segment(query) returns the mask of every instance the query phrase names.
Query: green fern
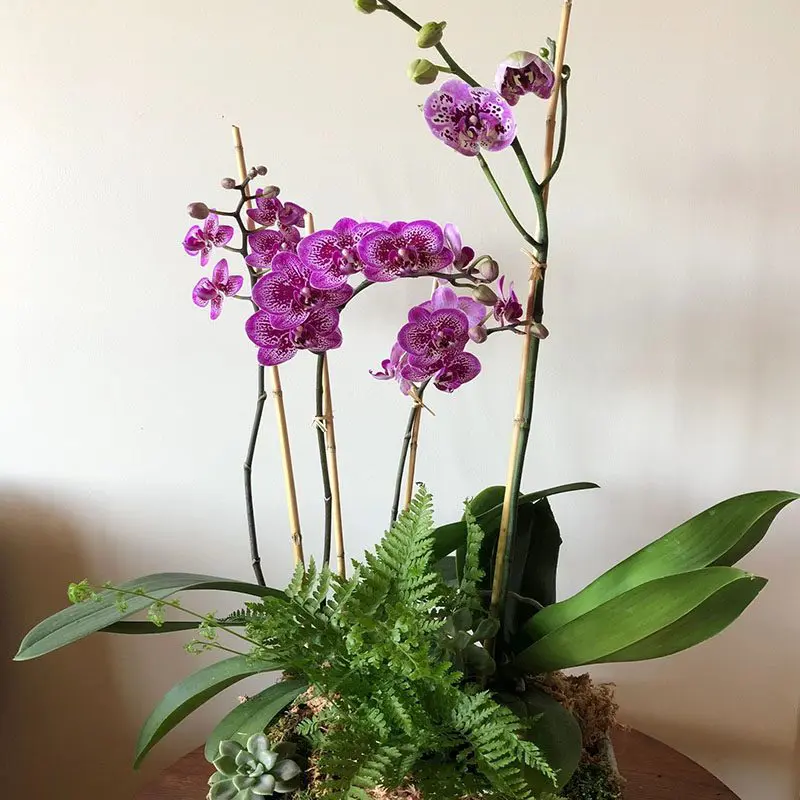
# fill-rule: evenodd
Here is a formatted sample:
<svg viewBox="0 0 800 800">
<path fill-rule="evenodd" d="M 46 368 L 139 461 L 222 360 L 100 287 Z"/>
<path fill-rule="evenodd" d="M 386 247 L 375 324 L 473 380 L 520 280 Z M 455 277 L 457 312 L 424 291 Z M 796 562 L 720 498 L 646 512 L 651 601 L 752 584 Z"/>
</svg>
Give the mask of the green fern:
<svg viewBox="0 0 800 800">
<path fill-rule="evenodd" d="M 332 800 L 364 800 L 369 789 L 379 785 L 389 789 L 414 780 L 431 799 L 478 794 L 533 800 L 521 773 L 525 765 L 553 775 L 536 747 L 519 737 L 519 720 L 460 670 L 444 629 L 457 614 L 473 629 L 463 632 L 477 650 L 476 633 L 492 629 L 491 621 L 483 620 L 477 587 L 483 576 L 477 562 L 483 533 L 469 514 L 466 567 L 458 589 L 448 588 L 432 567 L 433 519 L 431 495 L 422 487 L 404 513 L 346 581 L 311 562 L 306 571 L 298 567 L 283 597 L 270 597 L 249 605 L 241 618 L 247 623 L 247 635 L 292 673 L 303 677 L 328 703 L 312 720 L 304 722 L 298 730 L 314 753 L 318 769 L 326 778 L 319 793 Z"/>
</svg>

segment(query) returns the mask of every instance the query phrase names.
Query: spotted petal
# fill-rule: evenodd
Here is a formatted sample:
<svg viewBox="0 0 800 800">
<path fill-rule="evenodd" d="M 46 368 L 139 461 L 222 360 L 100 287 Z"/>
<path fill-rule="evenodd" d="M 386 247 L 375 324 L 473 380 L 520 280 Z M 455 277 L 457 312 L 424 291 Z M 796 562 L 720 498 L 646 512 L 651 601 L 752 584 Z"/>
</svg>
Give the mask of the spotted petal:
<svg viewBox="0 0 800 800">
<path fill-rule="evenodd" d="M 410 355 L 410 362 L 416 365 L 424 365 L 440 358 L 446 353 L 463 349 L 468 340 L 468 320 L 462 312 L 456 309 L 441 309 L 431 313 L 427 320 L 409 323 L 401 328 L 398 337 L 398 342 Z"/>
<path fill-rule="evenodd" d="M 272 230 L 261 230 L 251 234 L 248 238 L 248 242 L 251 252 L 245 259 L 246 263 L 251 267 L 258 269 L 265 269 L 270 267 L 275 256 L 280 252 L 284 239 L 280 232 Z"/>
<path fill-rule="evenodd" d="M 242 287 L 244 280 L 242 276 L 235 275 L 230 277 L 225 283 L 219 286 L 220 291 L 227 296 L 232 296 L 238 293 L 238 292 Z"/>
<path fill-rule="evenodd" d="M 212 281 L 216 287 L 220 288 L 221 285 L 225 284 L 228 278 L 229 272 L 228 264 L 227 260 L 223 258 L 214 266 L 212 273 Z"/>
<path fill-rule="evenodd" d="M 264 198 L 262 189 L 256 190 L 256 209 L 247 209 L 247 215 L 257 223 L 266 227 L 271 227 L 276 224 L 282 205 L 281 201 L 277 197 Z"/>
<path fill-rule="evenodd" d="M 437 254 L 441 252 L 444 247 L 444 233 L 439 225 L 429 220 L 419 220 L 407 223 L 399 234 L 398 239 L 402 246 L 411 247 L 420 253 Z"/>
<path fill-rule="evenodd" d="M 192 297 L 195 304 L 200 307 L 206 307 L 210 301 L 216 297 L 218 293 L 217 289 L 208 278 L 203 277 L 196 285 L 193 290 Z"/>
<path fill-rule="evenodd" d="M 435 375 L 434 384 L 438 390 L 450 393 L 464 384 L 475 378 L 481 371 L 480 361 L 472 353 L 460 352 L 447 359 L 445 366 Z"/>
</svg>

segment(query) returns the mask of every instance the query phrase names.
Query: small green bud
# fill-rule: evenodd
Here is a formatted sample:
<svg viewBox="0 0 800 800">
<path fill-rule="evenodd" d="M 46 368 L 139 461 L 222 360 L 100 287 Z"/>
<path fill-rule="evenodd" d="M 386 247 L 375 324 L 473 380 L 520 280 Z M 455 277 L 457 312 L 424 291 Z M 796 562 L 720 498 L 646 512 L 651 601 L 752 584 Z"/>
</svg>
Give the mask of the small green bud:
<svg viewBox="0 0 800 800">
<path fill-rule="evenodd" d="M 433 47 L 440 43 L 447 23 L 443 22 L 430 22 L 423 25 L 418 34 L 417 41 L 418 47 L 423 49 Z"/>
<path fill-rule="evenodd" d="M 408 69 L 408 75 L 411 80 L 420 85 L 425 85 L 433 83 L 437 80 L 439 73 L 439 68 L 427 59 L 416 59 L 410 65 Z"/>
<path fill-rule="evenodd" d="M 540 57 L 546 60 L 549 60 L 550 56 L 550 52 L 548 48 L 546 47 L 541 47 L 539 51 L 539 53 Z"/>
<path fill-rule="evenodd" d="M 488 337 L 488 331 L 484 325 L 478 325 L 469 329 L 468 334 L 470 339 L 476 343 L 480 344 L 485 342 Z"/>
<path fill-rule="evenodd" d="M 489 286 L 482 284 L 474 287 L 472 293 L 473 299 L 482 304 L 488 306 L 494 306 L 498 299 L 494 291 Z"/>
<path fill-rule="evenodd" d="M 481 278 L 488 283 L 495 281 L 499 275 L 499 265 L 494 259 L 490 258 L 480 262 L 477 266 L 477 271 Z"/>
<path fill-rule="evenodd" d="M 236 181 L 233 178 L 227 177 L 221 180 L 220 184 L 223 189 L 234 189 L 236 185 Z"/>
<path fill-rule="evenodd" d="M 370 14 L 377 10 L 379 6 L 378 0 L 354 0 L 354 4 L 357 10 L 365 14 Z"/>
<path fill-rule="evenodd" d="M 531 335 L 536 338 L 541 340 L 546 339 L 549 335 L 549 331 L 542 323 L 534 322 L 531 326 Z"/>
<path fill-rule="evenodd" d="M 275 186 L 268 186 L 263 189 L 261 196 L 264 199 L 270 199 L 278 197 L 280 191 L 279 187 Z"/>
<path fill-rule="evenodd" d="M 189 216 L 195 219 L 202 220 L 206 219 L 209 215 L 210 211 L 209 207 L 205 203 L 199 202 L 194 202 L 188 205 L 187 210 Z"/>
</svg>

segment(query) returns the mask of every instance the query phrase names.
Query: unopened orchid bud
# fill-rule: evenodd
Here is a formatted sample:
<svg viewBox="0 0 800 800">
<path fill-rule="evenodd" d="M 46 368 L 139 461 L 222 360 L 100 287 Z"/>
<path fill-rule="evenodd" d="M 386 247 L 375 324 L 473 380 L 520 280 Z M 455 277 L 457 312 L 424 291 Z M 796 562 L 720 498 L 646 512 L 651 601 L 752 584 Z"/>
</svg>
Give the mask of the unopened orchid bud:
<svg viewBox="0 0 800 800">
<path fill-rule="evenodd" d="M 546 339 L 549 335 L 549 330 L 541 323 L 535 322 L 532 323 L 530 328 L 531 334 L 534 337 L 541 340 Z"/>
<path fill-rule="evenodd" d="M 258 175 L 262 176 L 266 175 L 268 171 L 267 167 L 263 165 L 260 165 L 256 167 L 256 171 Z"/>
<path fill-rule="evenodd" d="M 248 170 L 247 176 L 248 174 L 248 178 L 253 179 L 257 177 L 258 173 L 257 168 L 253 167 Z"/>
<path fill-rule="evenodd" d="M 494 291 L 488 286 L 484 284 L 473 287 L 472 293 L 473 299 L 486 306 L 494 306 L 497 302 L 498 298 Z"/>
<path fill-rule="evenodd" d="M 223 189 L 234 189 L 236 185 L 236 181 L 233 178 L 227 177 L 221 180 L 220 184 Z"/>
<path fill-rule="evenodd" d="M 272 199 L 277 197 L 280 193 L 280 188 L 276 186 L 272 185 L 264 188 L 260 196 L 264 199 Z"/>
<path fill-rule="evenodd" d="M 471 340 L 479 344 L 485 342 L 488 337 L 488 331 L 484 325 L 478 325 L 469 329 L 468 334 Z"/>
<path fill-rule="evenodd" d="M 418 34 L 417 41 L 418 48 L 428 48 L 433 47 L 440 43 L 447 23 L 443 22 L 430 22 L 423 25 Z"/>
<path fill-rule="evenodd" d="M 370 14 L 377 10 L 379 5 L 378 0 L 354 0 L 354 4 L 357 10 L 366 14 Z"/>
<path fill-rule="evenodd" d="M 539 53 L 540 57 L 546 60 L 549 60 L 550 54 L 550 50 L 546 47 L 541 47 L 539 51 Z"/>
<path fill-rule="evenodd" d="M 439 73 L 439 68 L 427 59 L 416 59 L 410 65 L 408 69 L 408 75 L 411 80 L 418 84 L 423 85 L 431 84 L 437 80 Z"/>
<path fill-rule="evenodd" d="M 499 275 L 499 264 L 493 259 L 489 258 L 480 262 L 477 266 L 477 271 L 481 278 L 488 283 L 495 281 Z"/>
<path fill-rule="evenodd" d="M 210 213 L 210 209 L 205 203 L 199 202 L 192 202 L 187 207 L 187 211 L 189 216 L 195 219 L 202 220 L 206 219 Z"/>
</svg>

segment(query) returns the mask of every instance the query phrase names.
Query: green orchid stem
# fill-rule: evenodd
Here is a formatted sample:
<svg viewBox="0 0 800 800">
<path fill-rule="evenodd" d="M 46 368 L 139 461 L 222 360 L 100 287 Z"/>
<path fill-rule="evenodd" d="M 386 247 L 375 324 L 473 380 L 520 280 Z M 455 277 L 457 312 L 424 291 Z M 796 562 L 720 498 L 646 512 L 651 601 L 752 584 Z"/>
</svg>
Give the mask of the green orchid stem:
<svg viewBox="0 0 800 800">
<path fill-rule="evenodd" d="M 508 217 L 521 236 L 533 247 L 540 247 L 539 242 L 526 230 L 517 217 L 507 200 L 502 190 L 496 180 L 485 158 L 479 152 L 477 159 L 484 174 L 504 209 Z"/>
<path fill-rule="evenodd" d="M 460 66 L 452 57 L 443 45 L 440 42 L 435 48 L 449 68 L 449 72 L 456 75 L 469 84 L 474 87 L 480 86 L 478 82 L 464 70 Z M 417 32 L 421 31 L 422 25 L 404 12 L 399 7 L 389 0 L 382 0 L 382 8 L 395 16 Z"/>
<path fill-rule="evenodd" d="M 561 164 L 565 149 L 567 132 L 568 110 L 568 105 L 567 86 L 570 75 L 569 67 L 565 65 L 562 75 L 560 98 L 561 111 L 559 133 L 559 140 L 556 154 L 552 165 L 547 175 L 541 183 L 542 190 L 548 186 L 557 172 Z"/>
<path fill-rule="evenodd" d="M 197 644 L 202 645 L 203 649 L 215 649 L 229 653 L 238 656 L 242 656 L 246 654 L 231 648 L 226 647 L 215 642 L 210 642 L 197 639 L 193 639 L 186 647 L 187 649 L 193 644 Z"/>
<path fill-rule="evenodd" d="M 324 515 L 324 534 L 323 567 L 330 564 L 332 541 L 332 491 L 327 456 L 327 447 L 324 426 L 324 401 L 323 386 L 325 362 L 326 355 L 322 352 L 317 356 L 315 425 L 317 436 L 318 449 L 323 489 Z"/>
<path fill-rule="evenodd" d="M 416 389 L 417 400 L 410 411 L 402 444 L 395 485 L 391 515 L 390 524 L 393 524 L 397 519 L 399 512 L 400 498 L 407 459 L 415 421 L 417 413 L 422 413 L 423 410 L 422 401 L 424 393 L 431 379 L 427 379 Z"/>
<path fill-rule="evenodd" d="M 157 597 L 141 591 L 126 589 L 109 584 L 105 586 L 100 587 L 89 585 L 88 588 L 95 592 L 105 591 L 109 591 L 124 595 L 139 597 L 143 597 L 160 605 L 166 606 L 198 619 L 209 622 L 209 616 L 198 613 L 186 608 L 179 602 Z M 254 646 L 260 647 L 259 643 L 214 620 L 213 625 L 221 630 Z"/>
</svg>

